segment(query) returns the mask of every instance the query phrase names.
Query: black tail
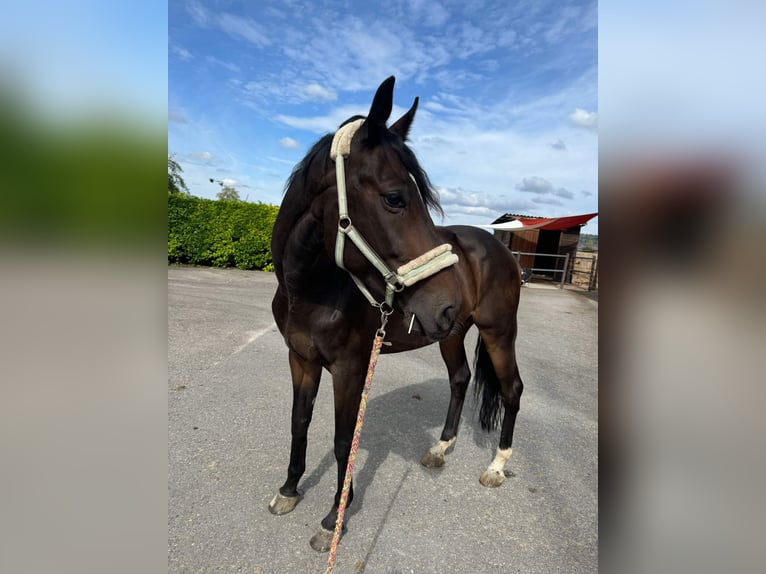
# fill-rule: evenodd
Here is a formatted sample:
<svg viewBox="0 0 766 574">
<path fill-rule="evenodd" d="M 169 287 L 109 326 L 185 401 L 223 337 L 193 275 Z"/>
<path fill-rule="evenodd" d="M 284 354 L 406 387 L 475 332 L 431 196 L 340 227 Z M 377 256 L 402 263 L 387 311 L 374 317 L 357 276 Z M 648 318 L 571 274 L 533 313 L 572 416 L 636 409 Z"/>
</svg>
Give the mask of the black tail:
<svg viewBox="0 0 766 574">
<path fill-rule="evenodd" d="M 474 391 L 476 400 L 480 394 L 482 399 L 479 416 L 482 429 L 489 432 L 497 428 L 501 418 L 501 404 L 500 383 L 482 338 L 479 335 L 474 360 L 474 376 L 475 384 Z"/>
</svg>

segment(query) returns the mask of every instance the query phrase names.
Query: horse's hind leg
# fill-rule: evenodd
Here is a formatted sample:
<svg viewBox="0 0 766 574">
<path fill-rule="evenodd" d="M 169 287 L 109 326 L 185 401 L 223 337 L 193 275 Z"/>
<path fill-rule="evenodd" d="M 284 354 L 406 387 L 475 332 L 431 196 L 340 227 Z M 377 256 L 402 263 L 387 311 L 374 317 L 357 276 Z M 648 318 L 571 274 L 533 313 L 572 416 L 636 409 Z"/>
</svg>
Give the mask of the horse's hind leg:
<svg viewBox="0 0 766 574">
<path fill-rule="evenodd" d="M 493 487 L 499 486 L 505 480 L 505 465 L 512 453 L 512 440 L 516 419 L 519 409 L 520 399 L 523 389 L 523 384 L 516 368 L 512 382 L 503 392 L 504 414 L 499 445 L 494 458 L 484 473 L 480 476 L 480 481 L 484 486 Z"/>
<path fill-rule="evenodd" d="M 492 411 L 492 401 L 501 400 L 504 408 L 499 445 L 493 460 L 480 478 L 481 484 L 488 487 L 498 487 L 505 479 L 504 466 L 512 454 L 512 443 L 515 424 L 520 405 L 520 400 L 523 390 L 523 384 L 520 377 L 515 356 L 515 327 L 511 334 L 507 331 L 496 337 L 490 332 L 481 332 L 481 339 L 477 351 L 478 355 L 477 368 L 484 362 L 483 368 L 487 369 L 485 384 L 490 390 L 484 392 L 482 410 L 486 407 L 488 413 Z M 484 417 L 481 413 L 482 425 L 491 428 L 493 416 Z M 487 364 L 487 357 L 491 360 L 491 364 Z M 480 348 L 485 344 L 485 350 Z"/>
<path fill-rule="evenodd" d="M 322 370 L 321 365 L 304 359 L 291 350 L 289 354 L 289 362 L 291 371 L 293 388 L 293 401 L 291 421 L 291 449 L 287 480 L 269 504 L 269 509 L 272 514 L 281 515 L 292 511 L 300 500 L 300 494 L 297 489 L 298 483 L 305 471 L 305 466 L 307 443 L 307 435 L 312 416 L 314 404 L 318 389 Z"/>
<path fill-rule="evenodd" d="M 464 335 L 450 338 L 440 342 L 440 349 L 442 357 L 447 367 L 449 376 L 451 395 L 446 421 L 439 441 L 425 453 L 421 459 L 421 464 L 430 468 L 442 467 L 445 461 L 444 456 L 446 450 L 456 441 L 459 424 L 467 388 L 470 380 L 470 372 L 464 348 Z"/>
</svg>

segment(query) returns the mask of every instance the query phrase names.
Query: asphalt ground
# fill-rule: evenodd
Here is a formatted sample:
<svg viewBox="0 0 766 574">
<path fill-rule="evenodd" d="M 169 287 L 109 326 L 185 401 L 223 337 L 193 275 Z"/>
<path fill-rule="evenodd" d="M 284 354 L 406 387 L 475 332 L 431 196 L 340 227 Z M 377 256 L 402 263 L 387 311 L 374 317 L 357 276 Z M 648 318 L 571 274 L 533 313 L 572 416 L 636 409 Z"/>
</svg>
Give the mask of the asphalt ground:
<svg viewBox="0 0 766 574">
<path fill-rule="evenodd" d="M 489 434 L 481 431 L 473 399 L 466 400 L 459 437 L 441 470 L 421 467 L 419 457 L 439 439 L 450 397 L 447 375 L 436 345 L 408 353 L 381 356 L 375 373 L 355 471 L 355 500 L 346 515 L 348 530 L 339 547 L 335 573 L 580 573 L 597 571 L 598 514 L 597 303 L 571 290 L 533 284 L 522 289 L 517 356 L 525 388 L 517 421 L 512 456 L 505 468 L 515 474 L 497 489 L 484 488 L 477 479 L 493 458 L 500 431 Z M 291 385 L 285 344 L 273 321 L 270 306 L 277 279 L 270 273 L 171 266 L 168 270 L 169 395 L 168 572 L 324 573 L 327 555 L 314 552 L 307 543 L 332 504 L 336 478 L 333 444 L 332 390 L 329 374 L 324 372 L 309 434 L 306 473 L 299 486 L 305 497 L 291 514 L 273 517 L 266 507 L 286 477 L 290 438 Z M 476 334 L 474 328 L 465 342 L 471 361 Z"/>
</svg>

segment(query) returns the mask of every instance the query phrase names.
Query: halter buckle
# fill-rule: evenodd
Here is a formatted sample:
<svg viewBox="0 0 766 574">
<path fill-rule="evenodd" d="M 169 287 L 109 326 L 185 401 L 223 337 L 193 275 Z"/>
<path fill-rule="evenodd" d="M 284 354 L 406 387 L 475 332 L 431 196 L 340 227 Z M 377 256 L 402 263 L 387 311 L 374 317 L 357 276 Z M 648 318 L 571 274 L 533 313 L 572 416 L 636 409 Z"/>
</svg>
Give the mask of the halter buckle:
<svg viewBox="0 0 766 574">
<path fill-rule="evenodd" d="M 397 274 L 391 274 L 384 277 L 385 283 L 386 281 L 387 288 L 396 293 L 403 291 L 405 287 L 405 285 Z"/>
</svg>

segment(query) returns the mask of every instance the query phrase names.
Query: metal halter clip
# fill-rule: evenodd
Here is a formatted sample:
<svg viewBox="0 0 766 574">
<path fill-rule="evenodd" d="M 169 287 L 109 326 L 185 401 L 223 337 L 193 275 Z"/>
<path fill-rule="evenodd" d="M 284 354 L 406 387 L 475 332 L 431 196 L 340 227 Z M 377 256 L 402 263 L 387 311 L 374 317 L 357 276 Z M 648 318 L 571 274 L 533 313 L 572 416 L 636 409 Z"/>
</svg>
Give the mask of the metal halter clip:
<svg viewBox="0 0 766 574">
<path fill-rule="evenodd" d="M 377 305 L 381 313 L 381 323 L 380 327 L 376 330 L 376 337 L 380 337 L 383 345 L 391 346 L 391 343 L 384 341 L 386 334 L 385 328 L 387 324 L 388 318 L 393 312 L 393 308 L 389 305 L 384 302 L 378 305 Z"/>
</svg>

